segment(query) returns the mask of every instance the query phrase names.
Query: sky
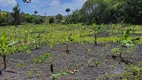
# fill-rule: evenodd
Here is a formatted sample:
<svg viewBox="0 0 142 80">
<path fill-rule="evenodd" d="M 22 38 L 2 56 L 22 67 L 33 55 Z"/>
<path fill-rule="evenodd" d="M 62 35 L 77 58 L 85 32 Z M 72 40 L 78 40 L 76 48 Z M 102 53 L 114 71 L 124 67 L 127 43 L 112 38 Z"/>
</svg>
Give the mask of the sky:
<svg viewBox="0 0 142 80">
<path fill-rule="evenodd" d="M 35 9 L 37 12 L 38 10 L 38 14 L 41 15 L 45 15 L 45 12 L 47 16 L 53 16 L 58 14 L 67 15 L 67 13 L 65 11 L 66 8 L 70 8 L 71 12 L 77 9 L 80 9 L 83 5 L 84 2 L 88 0 L 32 0 L 32 2 L 30 3 L 25 3 L 21 0 L 0 0 L 0 9 L 3 11 L 9 11 L 11 12 L 13 7 L 18 3 L 20 6 L 21 11 L 25 12 L 26 13 L 34 14 Z"/>
</svg>

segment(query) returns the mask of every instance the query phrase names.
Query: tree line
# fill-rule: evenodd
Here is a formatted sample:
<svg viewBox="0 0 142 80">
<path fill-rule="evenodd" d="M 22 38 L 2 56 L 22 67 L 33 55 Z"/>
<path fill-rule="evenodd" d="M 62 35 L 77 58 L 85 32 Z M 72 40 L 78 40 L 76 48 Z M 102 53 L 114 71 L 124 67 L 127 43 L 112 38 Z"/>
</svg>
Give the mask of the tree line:
<svg viewBox="0 0 142 80">
<path fill-rule="evenodd" d="M 55 15 L 57 16 L 46 16 L 46 14 L 45 12 L 45 16 L 42 16 L 38 15 L 38 11 L 35 10 L 32 15 L 27 13 L 25 15 L 25 13 L 20 11 L 19 4 L 13 7 L 13 11 L 11 12 L 5 12 L 0 10 L 0 25 L 18 25 L 22 23 L 33 23 L 37 24 L 48 23 L 64 23 L 62 24 L 78 23 L 89 24 L 89 25 L 94 23 L 99 24 L 120 23 L 137 24 L 142 24 L 141 22 L 142 20 L 142 0 L 87 0 L 83 5 L 81 9 L 78 9 L 74 11 L 70 14 L 69 15 L 70 9 L 71 8 L 68 8 L 64 11 L 67 12 L 67 16 L 63 16 L 60 14 Z M 32 1 L 30 0 L 23 0 L 24 2 L 29 3 Z"/>
<path fill-rule="evenodd" d="M 30 14 L 22 12 L 20 9 L 19 5 L 18 3 L 15 7 L 14 5 L 12 12 L 10 12 L 2 11 L 0 8 L 0 26 L 7 25 L 18 25 L 26 23 L 42 24 L 45 23 L 59 23 L 63 22 L 64 23 L 65 16 L 60 15 L 62 14 L 58 14 L 55 16 L 46 16 L 46 12 L 44 16 L 42 16 L 38 15 L 38 11 L 35 10 L 33 13 L 35 14 Z M 68 10 L 67 11 L 68 13 Z"/>
<path fill-rule="evenodd" d="M 121 23 L 138 24 L 142 24 L 141 22 L 142 20 L 142 0 L 87 0 L 83 5 L 82 9 L 76 10 L 71 14 L 73 15 L 70 15 L 70 23 L 77 23 L 79 22 L 87 24 L 94 24 L 92 23 L 100 24 L 117 23 Z"/>
</svg>

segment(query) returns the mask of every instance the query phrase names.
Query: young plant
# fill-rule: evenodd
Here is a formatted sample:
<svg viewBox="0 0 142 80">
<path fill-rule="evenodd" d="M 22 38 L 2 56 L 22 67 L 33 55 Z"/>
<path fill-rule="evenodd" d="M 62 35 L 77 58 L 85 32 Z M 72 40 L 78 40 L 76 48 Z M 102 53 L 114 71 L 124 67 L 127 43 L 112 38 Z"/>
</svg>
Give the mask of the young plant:
<svg viewBox="0 0 142 80">
<path fill-rule="evenodd" d="M 94 31 L 94 36 L 95 40 L 94 43 L 95 41 L 95 46 L 97 46 L 97 34 L 101 32 L 102 26 L 101 26 L 94 24 L 93 23 Z"/>
<path fill-rule="evenodd" d="M 95 63 L 91 57 L 88 61 L 88 65 L 92 67 L 95 66 L 97 67 L 99 64 L 98 60 L 97 62 L 96 60 Z"/>
<path fill-rule="evenodd" d="M 36 50 L 37 49 L 39 48 L 41 44 L 41 40 L 42 36 L 39 34 L 35 39 Z"/>
<path fill-rule="evenodd" d="M 68 43 L 73 41 L 72 37 L 71 39 L 72 34 L 67 35 L 65 32 L 65 36 L 66 44 L 65 42 L 66 48 L 66 53 L 68 53 L 69 55 L 70 51 L 69 48 Z"/>
<path fill-rule="evenodd" d="M 8 68 L 7 67 L 6 62 L 6 55 L 10 54 L 9 53 L 14 51 L 15 47 L 12 46 L 17 43 L 14 43 L 16 42 L 8 44 L 8 39 L 7 39 L 5 31 L 4 31 L 1 36 L 0 39 L 0 56 L 4 57 L 3 58 L 4 65 L 4 69 Z M 12 50 L 11 51 L 11 49 L 12 49 Z"/>
<path fill-rule="evenodd" d="M 43 63 L 48 59 L 46 58 L 51 58 L 51 54 L 47 53 L 43 54 L 36 58 L 34 58 L 31 60 L 35 63 Z"/>
<path fill-rule="evenodd" d="M 128 63 L 128 61 L 126 61 L 122 56 L 124 52 L 125 54 L 125 50 L 122 48 L 126 48 L 130 47 L 130 49 L 132 49 L 136 43 L 140 38 L 130 39 L 130 29 L 125 30 L 127 31 L 122 31 L 121 34 L 120 39 L 118 40 L 120 47 L 118 48 L 114 48 L 111 50 L 112 54 L 112 57 L 115 58 L 116 57 L 115 54 L 117 53 L 119 58 L 120 58 L 122 62 L 124 62 Z"/>
<path fill-rule="evenodd" d="M 50 66 L 50 70 L 52 74 L 52 80 L 56 80 L 57 78 L 58 77 L 67 75 L 67 72 L 62 72 L 55 74 L 54 69 L 53 62 Z"/>
</svg>

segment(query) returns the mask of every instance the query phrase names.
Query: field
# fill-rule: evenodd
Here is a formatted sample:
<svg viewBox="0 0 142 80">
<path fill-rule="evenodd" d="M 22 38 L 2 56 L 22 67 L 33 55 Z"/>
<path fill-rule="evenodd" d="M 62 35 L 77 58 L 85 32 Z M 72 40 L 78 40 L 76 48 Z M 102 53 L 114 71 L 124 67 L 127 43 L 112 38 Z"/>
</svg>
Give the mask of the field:
<svg viewBox="0 0 142 80">
<path fill-rule="evenodd" d="M 1 55 L 6 55 L 7 64 L 7 68 L 3 70 L 3 59 L 4 58 L 0 57 L 0 80 L 123 80 L 133 80 L 135 79 L 140 80 L 139 76 L 140 72 L 135 75 L 130 74 L 129 71 L 134 72 L 136 67 L 140 67 L 138 66 L 141 65 L 142 57 L 142 52 L 141 54 L 142 46 L 142 25 L 123 25 L 119 24 L 103 25 L 92 25 L 72 24 L 65 25 L 57 24 L 42 24 L 38 25 L 30 24 L 25 24 L 27 25 L 12 26 L 0 27 L 0 32 L 1 38 L 0 42 L 2 46 L 2 35 L 6 36 L 5 43 L 8 47 L 3 46 L 6 51 L 0 51 Z M 128 42 L 125 40 L 126 45 L 131 45 L 132 40 L 139 37 L 139 40 L 135 41 L 132 48 L 130 47 L 123 47 L 120 43 L 121 35 L 125 35 L 121 31 L 127 32 L 128 28 L 130 31 L 128 38 L 127 37 Z M 121 60 L 121 56 L 116 53 L 123 53 L 122 56 L 125 61 Z M 103 29 L 96 28 L 94 26 L 101 26 Z M 97 43 L 95 46 L 95 39 Z M 135 68 L 132 71 L 131 68 Z M 113 57 L 115 54 L 115 58 Z M 93 37 L 96 36 L 97 38 Z"/>
</svg>

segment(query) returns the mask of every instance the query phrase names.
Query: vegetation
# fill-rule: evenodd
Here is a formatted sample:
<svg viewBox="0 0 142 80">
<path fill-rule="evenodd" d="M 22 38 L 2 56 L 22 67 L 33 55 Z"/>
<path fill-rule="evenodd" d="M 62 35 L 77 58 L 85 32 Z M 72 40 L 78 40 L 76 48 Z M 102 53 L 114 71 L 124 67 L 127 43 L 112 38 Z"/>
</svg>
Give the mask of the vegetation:
<svg viewBox="0 0 142 80">
<path fill-rule="evenodd" d="M 141 9 L 142 1 L 140 0 L 134 1 L 136 0 L 114 0 L 116 1 L 112 0 L 87 0 L 84 4 L 82 8 L 79 11 L 77 10 L 72 14 L 73 16 L 76 15 L 81 17 L 73 17 L 72 19 L 76 18 L 77 20 L 81 20 L 77 22 L 82 22 L 87 24 L 91 24 L 95 23 L 97 24 L 106 23 L 104 24 L 113 23 L 122 23 L 120 22 L 135 24 L 141 24 L 140 20 L 142 16 L 141 13 L 142 10 Z"/>
<path fill-rule="evenodd" d="M 117 56 L 113 55 L 119 53 L 119 57 L 120 57 L 122 62 L 129 63 L 129 61 L 124 60 L 122 56 L 123 53 L 126 53 L 126 51 L 124 48 L 126 47 L 127 49 L 129 46 L 129 50 L 127 51 L 133 51 L 131 49 L 133 48 L 136 43 L 140 38 L 131 39 L 129 38 L 130 34 L 130 29 L 125 30 L 127 31 L 122 31 L 121 34 L 119 42 L 120 48 L 116 48 L 112 49 L 112 57 L 114 58 Z"/>
<path fill-rule="evenodd" d="M 31 65 L 32 70 L 27 71 L 28 76 L 32 77 L 33 75 L 40 79 L 40 74 L 45 70 L 50 78 L 50 79 L 54 80 L 58 79 L 62 80 L 69 76 L 68 80 L 78 79 L 79 78 L 70 78 L 70 76 L 77 77 L 73 75 L 80 75 L 82 72 L 84 77 L 86 71 L 90 73 L 87 76 L 93 73 L 95 77 L 90 79 L 96 79 L 102 75 L 102 79 L 107 80 L 111 79 L 113 80 L 117 79 L 124 80 L 142 80 L 142 70 L 140 53 L 141 51 L 139 47 L 142 45 L 142 31 L 141 33 L 142 28 L 141 24 L 142 14 L 142 0 L 87 0 L 83 5 L 83 7 L 72 12 L 70 8 L 66 8 L 64 12 L 67 12 L 67 16 L 62 16 L 64 15 L 58 13 L 54 16 L 47 16 L 45 12 L 45 17 L 38 14 L 39 13 L 36 9 L 32 14 L 21 12 L 20 5 L 18 4 L 12 8 L 12 12 L 8 12 L 1 10 L 0 11 L 0 55 L 3 60 L 4 70 L 15 62 L 11 62 L 9 66 L 7 66 L 7 60 L 11 60 L 12 55 L 17 54 L 15 59 L 19 58 L 18 61 L 23 60 L 26 62 L 16 64 L 16 70 L 20 64 L 24 64 L 22 68 L 25 70 L 24 67 L 28 65 L 28 69 Z M 125 67 L 127 68 L 125 70 L 119 71 L 119 67 Z M 31 3 L 31 0 L 22 0 L 26 3 Z M 117 69 L 116 75 L 111 75 L 116 71 L 113 69 Z M 30 52 L 33 54 L 24 54 L 24 52 Z M 127 53 L 137 53 L 132 55 Z M 38 65 L 42 65 L 38 70 Z M 62 65 L 62 70 L 60 70 L 60 65 Z M 0 70 L 0 75 L 1 75 L 3 70 Z M 92 72 L 94 69 L 97 73 Z M 94 45 L 95 43 L 95 47 L 91 47 Z M 79 61 L 83 61 L 80 64 Z M 75 65 L 78 65 L 74 69 Z M 85 70 L 81 72 L 81 70 Z M 66 68 L 63 67 L 66 66 Z"/>
</svg>

